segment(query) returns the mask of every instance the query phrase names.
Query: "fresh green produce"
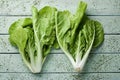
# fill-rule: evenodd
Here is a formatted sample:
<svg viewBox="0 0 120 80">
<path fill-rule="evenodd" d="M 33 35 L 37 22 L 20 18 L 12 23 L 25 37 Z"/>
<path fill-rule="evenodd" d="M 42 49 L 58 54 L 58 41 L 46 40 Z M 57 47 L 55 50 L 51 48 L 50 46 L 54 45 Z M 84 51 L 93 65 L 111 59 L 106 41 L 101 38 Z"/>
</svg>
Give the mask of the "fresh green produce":
<svg viewBox="0 0 120 80">
<path fill-rule="evenodd" d="M 9 31 L 10 36 L 9 39 L 12 45 L 17 46 L 24 62 L 27 66 L 33 73 L 37 73 L 41 71 L 42 66 L 46 58 L 46 57 L 50 51 L 52 47 L 52 46 L 57 47 L 58 47 L 56 39 L 55 30 L 55 16 L 56 8 L 51 7 L 47 6 L 38 11 L 35 7 L 32 7 L 32 19 L 30 18 L 19 19 L 19 20 L 15 22 L 10 26 Z"/>
<path fill-rule="evenodd" d="M 90 52 L 92 48 L 96 48 L 98 46 L 102 43 L 104 38 L 104 34 L 102 26 L 99 22 L 92 20 L 91 20 L 85 15 L 85 11 L 87 6 L 87 4 L 83 2 L 80 2 L 76 12 L 73 16 L 69 11 L 60 11 L 56 12 L 55 18 L 56 28 L 56 34 L 57 40 L 61 49 L 62 49 L 69 59 L 75 69 L 75 70 L 80 71 L 82 70 L 88 57 Z"/>
<path fill-rule="evenodd" d="M 92 48 L 96 48 L 97 47 L 103 42 L 104 38 L 104 34 L 102 26 L 98 21 L 95 21 L 88 18 L 85 13 L 87 6 L 87 4 L 83 2 L 80 2 L 77 9 L 76 13 L 74 15 L 72 14 L 68 11 L 59 11 L 55 8 L 53 7 L 47 6 L 43 8 L 38 11 L 37 8 L 33 7 L 32 8 L 32 18 L 23 18 L 16 21 L 10 26 L 9 31 L 10 36 L 9 37 L 11 44 L 19 48 L 19 51 L 21 55 L 24 62 L 30 70 L 34 73 L 38 73 L 41 71 L 42 67 L 43 64 L 52 47 L 57 48 L 61 48 L 67 56 L 71 62 L 73 66 L 77 71 L 81 71 L 83 68 L 87 59 Z"/>
</svg>

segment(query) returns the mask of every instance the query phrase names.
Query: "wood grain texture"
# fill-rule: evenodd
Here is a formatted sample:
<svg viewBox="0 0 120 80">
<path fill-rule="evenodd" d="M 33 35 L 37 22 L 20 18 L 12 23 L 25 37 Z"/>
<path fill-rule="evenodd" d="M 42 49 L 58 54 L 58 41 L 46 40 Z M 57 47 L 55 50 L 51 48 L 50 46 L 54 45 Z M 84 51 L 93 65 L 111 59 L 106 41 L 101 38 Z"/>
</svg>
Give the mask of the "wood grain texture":
<svg viewBox="0 0 120 80">
<path fill-rule="evenodd" d="M 89 16 L 90 18 L 98 21 L 101 22 L 102 26 L 103 24 L 104 32 L 108 34 L 120 33 L 120 27 L 119 29 L 120 25 L 120 16 Z M 21 18 L 30 17 L 32 16 L 0 16 L 0 34 L 8 34 L 8 31 L 11 24 L 17 20 Z"/>
<path fill-rule="evenodd" d="M 90 54 L 90 55 L 86 64 L 82 72 L 86 72 L 87 73 L 92 72 L 90 73 L 99 72 L 120 72 L 120 63 L 119 65 L 120 58 L 120 54 Z M 42 73 L 51 72 L 59 72 L 57 73 L 66 72 L 70 72 L 68 73 L 76 72 L 73 68 L 72 64 L 70 62 L 66 56 L 65 54 L 49 54 L 44 64 L 42 69 Z M 10 72 L 31 72 L 26 66 L 22 61 L 20 54 L 0 54 L 0 72 L 7 72 L 5 73 Z"/>
<path fill-rule="evenodd" d="M 49 73 L 43 74 L 38 74 L 24 73 L 0 73 L 0 79 L 3 80 L 118 80 L 120 75 L 119 73 L 88 73 L 84 74 L 72 73 L 64 73 L 66 74 L 60 73 L 51 73 L 47 74 Z"/>
<path fill-rule="evenodd" d="M 97 48 L 92 50 L 92 53 L 115 53 L 113 52 L 119 53 L 120 51 L 120 35 L 105 35 L 104 40 L 104 42 Z M 11 53 L 18 53 L 18 49 L 11 45 L 8 38 L 9 38 L 9 35 L 0 35 L 0 53 L 7 54 L 5 53 L 9 54 L 8 53 L 10 54 Z M 54 49 L 50 52 L 53 53 L 63 53 L 63 51 L 59 49 L 57 50 Z"/>
<path fill-rule="evenodd" d="M 22 60 L 17 48 L 14 47 L 9 43 L 8 36 L 9 38 L 8 31 L 10 24 L 17 20 L 17 19 L 27 17 L 31 17 L 31 6 L 33 5 L 40 9 L 45 6 L 47 6 L 47 5 L 56 7 L 60 10 L 66 10 L 66 9 L 72 12 L 73 14 L 76 10 L 77 5 L 79 1 L 80 0 L 0 0 L 0 80 L 119 80 L 120 78 L 120 50 L 120 0 L 84 0 L 88 5 L 86 12 L 86 13 L 90 18 L 101 22 L 103 26 L 105 34 L 105 39 L 102 45 L 92 51 L 82 72 L 80 73 L 75 72 L 75 71 L 72 66 L 72 65 L 67 57 L 63 52 L 62 50 L 55 50 L 53 49 L 49 55 L 48 55 L 44 65 L 43 64 L 42 72 L 39 74 L 32 74 L 31 72 L 26 66 Z M 99 54 L 94 54 L 97 53 Z"/>
<path fill-rule="evenodd" d="M 53 6 L 58 8 L 60 10 L 67 9 L 74 13 L 76 9 L 77 6 L 74 6 L 78 4 L 79 0 L 70 0 L 72 1 L 66 0 L 1 0 L 0 3 L 0 15 L 31 15 L 31 6 L 34 5 L 40 9 L 41 8 L 47 5 Z M 103 0 L 105 1 L 99 0 L 84 0 L 87 4 L 88 2 L 87 14 L 92 15 L 120 15 L 119 12 L 120 14 L 120 0 Z"/>
</svg>

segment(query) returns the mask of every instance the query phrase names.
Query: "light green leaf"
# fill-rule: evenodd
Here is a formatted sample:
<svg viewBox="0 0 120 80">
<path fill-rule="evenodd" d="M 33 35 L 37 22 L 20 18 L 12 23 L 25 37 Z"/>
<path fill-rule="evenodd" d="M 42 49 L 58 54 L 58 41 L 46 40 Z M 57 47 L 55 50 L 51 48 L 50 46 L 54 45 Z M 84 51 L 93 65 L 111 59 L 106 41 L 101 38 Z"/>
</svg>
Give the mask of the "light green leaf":
<svg viewBox="0 0 120 80">
<path fill-rule="evenodd" d="M 96 47 L 97 46 L 103 41 L 103 34 L 102 30 L 103 30 L 101 26 L 98 22 L 91 20 L 85 15 L 85 11 L 87 6 L 86 3 L 82 2 L 80 2 L 78 9 L 77 7 L 77 12 L 73 15 L 68 11 L 62 11 L 56 12 L 56 36 L 60 47 L 64 52 L 67 56 L 71 62 L 73 66 L 77 71 L 81 71 L 83 68 L 85 64 L 89 54 L 93 46 L 93 43 Z M 98 32 L 99 31 L 101 32 Z"/>
<path fill-rule="evenodd" d="M 103 42 L 104 38 L 104 32 L 102 26 L 98 21 L 94 21 L 95 27 L 95 38 L 93 46 L 95 48 L 101 44 Z"/>
<path fill-rule="evenodd" d="M 57 43 L 55 39 L 56 39 L 55 30 L 55 14 L 56 8 L 50 7 L 51 6 L 47 6 L 38 11 L 37 8 L 33 7 L 32 8 L 32 19 L 30 18 L 19 19 L 19 20 L 15 22 L 10 26 L 9 31 L 10 37 L 9 37 L 11 44 L 14 44 L 12 45 L 17 46 L 24 62 L 30 70 L 34 73 L 39 73 L 41 70 L 43 64 L 46 58 L 46 57 L 50 51 L 53 45 Z"/>
</svg>

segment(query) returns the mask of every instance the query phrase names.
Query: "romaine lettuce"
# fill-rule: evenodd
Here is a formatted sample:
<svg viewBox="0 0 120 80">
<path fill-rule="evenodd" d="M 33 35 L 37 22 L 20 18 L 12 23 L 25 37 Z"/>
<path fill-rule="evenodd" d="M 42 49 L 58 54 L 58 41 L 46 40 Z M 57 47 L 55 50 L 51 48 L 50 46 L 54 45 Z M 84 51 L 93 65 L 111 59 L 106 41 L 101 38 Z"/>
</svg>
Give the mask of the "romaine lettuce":
<svg viewBox="0 0 120 80">
<path fill-rule="evenodd" d="M 85 15 L 85 11 L 87 6 L 87 4 L 83 2 L 80 2 L 76 12 L 73 16 L 69 11 L 60 11 L 56 12 L 55 23 L 56 21 L 56 33 L 57 39 L 61 49 L 62 49 L 69 59 L 73 66 L 77 71 L 81 71 L 83 68 L 90 52 L 93 47 L 95 48 L 96 47 L 101 44 L 102 40 L 103 42 L 104 36 L 103 29 L 100 23 L 96 21 L 91 20 Z"/>
<path fill-rule="evenodd" d="M 28 67 L 33 73 L 37 73 L 41 71 L 42 66 L 46 58 L 46 57 L 50 51 L 53 45 L 56 46 L 54 45 L 59 46 L 55 44 L 57 44 L 57 43 L 55 39 L 56 39 L 55 30 L 55 14 L 56 8 L 51 7 L 47 6 L 43 8 L 39 11 L 34 7 L 32 7 L 32 19 L 30 18 L 19 19 L 19 20 L 15 22 L 10 26 L 9 31 L 10 36 L 9 38 L 11 43 L 19 48 L 19 51 L 21 55 L 23 60 Z"/>
</svg>

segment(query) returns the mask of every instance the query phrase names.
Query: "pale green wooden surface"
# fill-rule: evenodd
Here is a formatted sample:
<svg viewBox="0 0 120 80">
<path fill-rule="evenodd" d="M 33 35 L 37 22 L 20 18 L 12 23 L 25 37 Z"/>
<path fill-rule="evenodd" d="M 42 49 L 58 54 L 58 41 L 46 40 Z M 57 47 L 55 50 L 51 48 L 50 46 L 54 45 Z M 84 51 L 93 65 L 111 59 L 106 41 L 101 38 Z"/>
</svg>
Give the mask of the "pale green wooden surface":
<svg viewBox="0 0 120 80">
<path fill-rule="evenodd" d="M 31 5 L 34 5 L 38 7 L 39 8 L 40 8 L 46 5 L 56 6 L 57 8 L 61 10 L 66 9 L 70 10 L 70 11 L 74 12 L 77 6 L 76 5 L 78 4 L 79 0 L 0 0 L 0 14 L 3 15 L 31 15 Z M 120 1 L 118 0 L 103 0 L 105 1 L 101 0 L 82 0 L 85 1 L 89 4 L 88 5 L 87 14 L 92 15 L 120 15 L 119 12 L 120 14 Z"/>
<path fill-rule="evenodd" d="M 81 72 L 85 72 L 87 73 L 92 72 L 90 73 L 94 72 L 92 73 L 97 72 L 95 73 L 100 72 L 120 72 L 120 63 L 119 65 L 120 58 L 120 54 L 91 54 L 89 57 L 88 62 L 86 64 L 86 66 L 85 66 L 83 71 Z M 55 72 L 62 73 L 60 72 L 65 73 L 65 72 L 70 73 L 75 72 L 71 64 L 68 59 L 65 55 L 66 54 L 50 54 L 47 58 L 47 60 L 46 60 L 42 70 L 43 74 L 44 72 L 47 73 L 51 73 Z M 26 67 L 22 61 L 20 55 L 18 54 L 0 54 L 0 72 L 20 72 L 18 73 L 23 72 L 30 72 Z"/>
<path fill-rule="evenodd" d="M 2 75 L 1 80 L 119 80 L 120 74 L 118 73 L 86 73 L 82 74 L 74 73 L 46 73 L 38 74 L 24 73 L 0 73 L 0 75 L 1 77 Z"/>
<path fill-rule="evenodd" d="M 60 10 L 69 9 L 73 14 L 75 10 L 77 6 L 76 6 L 79 0 L 0 0 L 0 80 L 120 80 L 120 30 L 120 0 L 83 0 L 88 3 L 88 7 L 86 12 L 89 17 L 96 20 L 100 21 L 103 25 L 105 34 L 105 39 L 103 44 L 98 48 L 92 51 L 85 66 L 84 70 L 80 73 L 76 73 L 68 59 L 62 51 L 63 50 L 52 50 L 51 54 L 49 54 L 47 60 L 46 60 L 41 73 L 39 74 L 32 74 L 23 63 L 19 53 L 17 49 L 11 46 L 8 40 L 9 35 L 8 34 L 8 30 L 11 23 L 20 18 L 29 17 L 31 17 L 31 6 L 34 5 L 39 9 L 46 5 L 55 6 Z"/>
<path fill-rule="evenodd" d="M 1 77 L 2 75 L 1 80 L 119 80 L 119 78 L 120 74 L 118 73 L 86 73 L 82 74 L 74 73 L 46 73 L 38 74 L 24 73 L 0 73 L 0 75 Z"/>
</svg>

